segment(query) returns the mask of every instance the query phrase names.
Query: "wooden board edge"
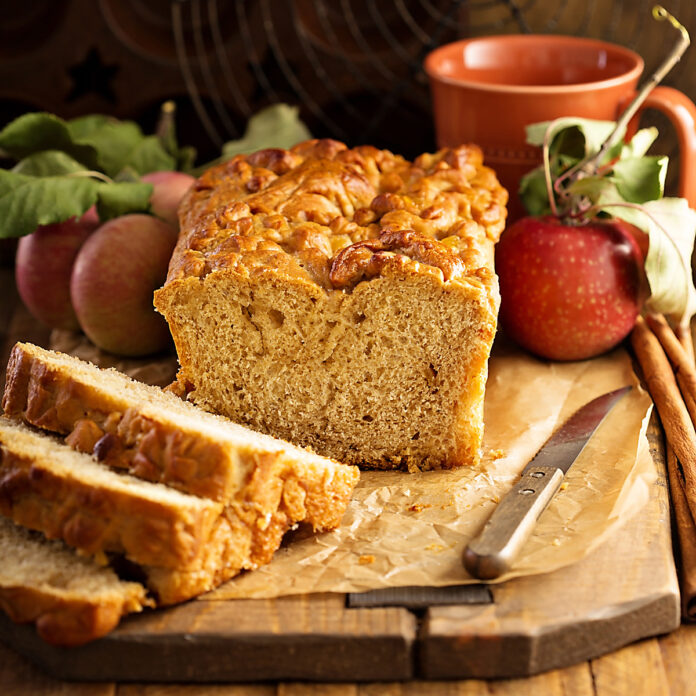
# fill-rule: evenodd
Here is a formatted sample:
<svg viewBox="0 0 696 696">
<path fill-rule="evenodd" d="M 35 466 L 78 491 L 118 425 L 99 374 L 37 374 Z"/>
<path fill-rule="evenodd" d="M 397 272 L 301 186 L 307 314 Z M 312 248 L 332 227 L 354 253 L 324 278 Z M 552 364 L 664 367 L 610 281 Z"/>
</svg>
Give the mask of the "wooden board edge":
<svg viewBox="0 0 696 696">
<path fill-rule="evenodd" d="M 412 679 L 416 630 L 415 617 L 404 609 L 406 616 L 400 631 L 351 633 L 289 632 L 267 635 L 239 632 L 222 635 L 208 632 L 184 631 L 167 635 L 114 634 L 80 647 L 64 648 L 48 645 L 39 638 L 32 625 L 16 625 L 0 612 L 0 641 L 52 677 L 69 681 L 108 682 L 176 682 L 199 683 L 224 682 L 235 683 L 297 680 L 327 682 L 399 681 Z"/>
<path fill-rule="evenodd" d="M 459 636 L 425 636 L 419 640 L 416 672 L 417 678 L 430 679 L 507 678 L 531 676 L 549 670 L 567 667 L 605 654 L 644 638 L 665 634 L 679 628 L 681 615 L 679 594 L 671 591 L 618 607 L 608 616 L 599 616 L 583 621 L 565 621 L 550 625 L 535 633 L 511 633 L 503 635 L 467 635 L 465 623 Z"/>
</svg>

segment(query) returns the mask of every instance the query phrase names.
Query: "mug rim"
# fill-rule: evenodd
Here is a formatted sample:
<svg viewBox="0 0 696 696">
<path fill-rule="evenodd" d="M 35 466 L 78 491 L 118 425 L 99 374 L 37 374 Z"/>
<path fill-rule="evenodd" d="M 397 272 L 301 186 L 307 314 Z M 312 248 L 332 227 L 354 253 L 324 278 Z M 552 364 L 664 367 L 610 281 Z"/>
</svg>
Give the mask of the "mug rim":
<svg viewBox="0 0 696 696">
<path fill-rule="evenodd" d="M 563 93 L 585 91 L 590 87 L 599 89 L 611 87 L 639 77 L 644 68 L 644 61 L 638 53 L 621 45 L 597 39 L 557 34 L 503 34 L 467 38 L 445 44 L 434 49 L 424 57 L 423 68 L 431 81 L 488 92 L 532 94 L 536 93 L 551 94 L 559 92 Z M 547 85 L 519 85 L 507 83 L 487 83 L 453 77 L 440 73 L 436 64 L 443 54 L 459 49 L 471 44 L 484 42 L 509 43 L 558 43 L 563 42 L 587 47 L 592 46 L 630 59 L 635 64 L 628 71 L 606 79 L 569 84 Z"/>
</svg>

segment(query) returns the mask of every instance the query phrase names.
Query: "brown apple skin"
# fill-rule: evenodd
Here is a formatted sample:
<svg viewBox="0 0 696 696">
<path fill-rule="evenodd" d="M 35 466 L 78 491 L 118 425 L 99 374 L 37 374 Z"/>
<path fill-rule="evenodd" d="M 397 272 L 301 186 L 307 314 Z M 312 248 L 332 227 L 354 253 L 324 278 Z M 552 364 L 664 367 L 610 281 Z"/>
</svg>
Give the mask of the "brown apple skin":
<svg viewBox="0 0 696 696">
<path fill-rule="evenodd" d="M 172 226 L 151 215 L 131 214 L 110 220 L 95 231 L 80 250 L 74 265 L 70 286 L 73 305 L 83 331 L 94 344 L 105 351 L 124 356 L 143 356 L 164 350 L 171 345 L 171 336 L 165 320 L 154 310 L 152 293 L 164 283 L 170 258 L 176 242 L 177 232 Z"/>
<path fill-rule="evenodd" d="M 18 243 L 15 266 L 16 283 L 20 297 L 33 316 L 52 328 L 75 330 L 80 328 L 71 302 L 70 291 L 70 281 L 73 264 L 81 247 L 87 239 L 99 226 L 99 220 L 95 210 L 91 208 L 80 219 L 72 218 L 63 222 L 39 227 L 31 234 L 21 238 Z"/>
<path fill-rule="evenodd" d="M 150 198 L 150 203 L 153 214 L 161 218 L 172 225 L 178 228 L 178 216 L 177 211 L 180 201 L 195 181 L 195 178 L 185 173 L 173 171 L 157 171 L 146 174 L 141 177 L 142 181 L 153 184 L 153 192 Z"/>
</svg>

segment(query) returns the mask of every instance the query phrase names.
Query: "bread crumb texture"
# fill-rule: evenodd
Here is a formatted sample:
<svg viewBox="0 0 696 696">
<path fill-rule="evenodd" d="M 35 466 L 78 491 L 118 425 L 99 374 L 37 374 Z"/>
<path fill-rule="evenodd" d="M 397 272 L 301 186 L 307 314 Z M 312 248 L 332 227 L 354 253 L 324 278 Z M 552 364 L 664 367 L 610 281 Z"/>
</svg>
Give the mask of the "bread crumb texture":
<svg viewBox="0 0 696 696">
<path fill-rule="evenodd" d="M 196 404 L 258 430 L 313 449 L 341 461 L 376 468 L 427 469 L 477 463 L 483 432 L 483 402 L 488 358 L 496 329 L 499 297 L 492 250 L 505 224 L 507 194 L 489 168 L 483 166 L 480 148 L 469 145 L 422 155 L 413 161 L 367 146 L 351 149 L 333 140 L 312 140 L 288 150 L 272 149 L 234 158 L 204 173 L 180 206 L 181 231 L 165 286 L 155 293 L 155 304 L 171 326 L 181 365 L 179 387 Z"/>
</svg>

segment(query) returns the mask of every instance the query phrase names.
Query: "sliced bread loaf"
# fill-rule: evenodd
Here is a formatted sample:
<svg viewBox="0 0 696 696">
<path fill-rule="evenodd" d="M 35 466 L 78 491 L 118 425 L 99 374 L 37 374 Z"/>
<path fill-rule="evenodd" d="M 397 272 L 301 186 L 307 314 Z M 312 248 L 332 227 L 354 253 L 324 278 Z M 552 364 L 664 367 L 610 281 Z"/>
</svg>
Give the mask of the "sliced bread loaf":
<svg viewBox="0 0 696 696">
<path fill-rule="evenodd" d="M 299 522 L 320 521 L 325 527 L 337 525 L 342 517 L 355 480 L 339 472 L 332 477 L 331 470 L 317 468 L 313 463 L 305 464 L 296 462 L 290 467 L 286 461 L 268 456 L 261 459 L 243 492 L 236 500 L 226 505 L 220 520 L 195 567 L 180 569 L 144 567 L 148 586 L 157 596 L 160 604 L 173 604 L 212 589 L 244 569 L 254 569 L 269 562 L 280 544 L 285 533 Z"/>
<path fill-rule="evenodd" d="M 121 581 L 110 567 L 98 565 L 94 560 L 80 556 L 59 541 L 49 541 L 39 534 L 15 525 L 8 519 L 0 517 L 0 555 L 3 559 L 0 565 L 0 606 L 15 622 L 35 622 L 38 633 L 45 640 L 53 644 L 67 646 L 78 645 L 102 636 L 114 628 L 124 614 L 140 611 L 154 603 L 147 597 L 145 588 L 138 583 Z"/>
<path fill-rule="evenodd" d="M 109 480 L 132 481 L 145 489 L 125 484 L 138 508 L 139 491 L 157 489 L 178 493 L 169 486 L 220 501 L 219 513 L 206 533 L 206 541 L 186 563 L 173 563 L 172 550 L 162 550 L 155 554 L 133 547 L 125 554 L 144 570 L 144 581 L 157 597 L 159 604 L 174 604 L 211 589 L 243 570 L 255 568 L 270 561 L 285 532 L 299 522 L 308 522 L 316 531 L 338 526 L 359 476 L 357 467 L 343 465 L 287 443 L 251 431 L 203 411 L 159 389 L 137 383 L 115 370 L 102 370 L 84 361 L 20 342 L 13 349 L 8 368 L 3 404 L 6 414 L 66 437 L 68 445 L 94 455 L 88 470 L 109 473 Z M 62 537 L 66 531 L 75 543 L 73 526 L 56 530 L 57 521 L 44 509 L 38 483 L 34 483 L 35 512 L 22 518 L 31 527 L 33 517 L 47 518 L 41 528 Z M 73 491 L 83 490 L 74 476 L 69 481 Z M 139 482 L 131 476 L 162 482 L 167 485 Z M 83 514 L 75 501 L 74 513 L 79 520 Z M 7 497 L 15 501 L 15 493 L 8 488 Z M 46 447 L 53 449 L 56 441 L 50 440 Z M 201 498 L 199 504 L 215 504 Z M 132 475 L 118 475 L 126 469 Z M 61 509 L 57 500 L 51 506 Z"/>
<path fill-rule="evenodd" d="M 223 502 L 249 497 L 246 487 L 261 468 L 266 471 L 270 469 L 283 479 L 295 479 L 298 494 L 302 489 L 305 495 L 306 519 L 315 529 L 330 529 L 338 524 L 359 476 L 358 469 L 316 455 L 306 450 L 235 424 L 224 418 L 210 414 L 158 388 L 142 384 L 113 369 L 105 370 L 71 356 L 46 350 L 27 343 L 17 343 L 13 349 L 8 365 L 3 407 L 7 415 L 67 437 L 67 442 L 80 451 L 92 453 L 99 460 L 111 466 L 126 469 L 133 475 L 146 480 L 161 482 L 185 492 Z"/>
</svg>

